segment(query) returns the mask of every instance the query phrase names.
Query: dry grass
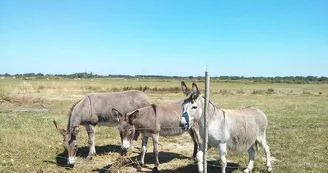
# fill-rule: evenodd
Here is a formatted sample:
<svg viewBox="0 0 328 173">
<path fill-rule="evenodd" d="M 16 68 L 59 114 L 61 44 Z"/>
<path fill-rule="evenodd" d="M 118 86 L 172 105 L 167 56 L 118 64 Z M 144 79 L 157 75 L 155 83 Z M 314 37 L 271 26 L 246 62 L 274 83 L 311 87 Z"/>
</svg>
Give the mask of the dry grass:
<svg viewBox="0 0 328 173">
<path fill-rule="evenodd" d="M 173 102 L 184 97 L 182 93 L 176 93 L 175 89 L 168 90 L 180 86 L 180 81 L 176 80 L 168 81 L 144 80 L 99 79 L 89 80 L 58 80 L 54 81 L 38 80 L 25 81 L 10 79 L 0 80 L 0 146 L 0 172 L 110 172 L 136 172 L 138 148 L 130 152 L 128 157 L 123 160 L 118 160 L 120 144 L 119 135 L 115 128 L 98 127 L 96 135 L 96 149 L 99 154 L 87 163 L 82 160 L 88 153 L 87 136 L 83 128 L 78 137 L 79 148 L 78 153 L 78 164 L 72 169 L 65 167 L 66 157 L 62 144 L 62 138 L 54 128 L 52 120 L 56 119 L 61 126 L 66 126 L 68 109 L 73 102 L 89 92 L 105 92 L 125 89 L 147 87 L 146 91 L 153 103 Z M 273 164 L 274 172 L 293 172 L 298 173 L 313 172 L 328 172 L 328 150 L 327 146 L 328 140 L 328 114 L 327 101 L 328 85 L 298 85 L 276 84 L 233 84 L 211 83 L 211 100 L 221 108 L 236 108 L 249 105 L 261 108 L 268 116 L 269 124 L 267 136 L 273 157 L 277 159 Z M 190 158 L 192 154 L 192 142 L 187 133 L 180 137 L 160 137 L 160 165 L 159 169 L 163 172 L 195 172 L 198 168 Z M 233 167 L 243 167 L 247 165 L 247 153 L 237 154 L 228 152 L 229 165 Z M 213 148 L 209 150 L 209 172 L 218 172 L 218 150 Z M 29 107 L 38 108 L 43 107 L 50 108 L 50 112 L 14 112 L 2 111 L 8 108 L 17 109 L 23 107 Z M 255 159 L 255 172 L 264 172 L 264 154 L 261 147 Z M 149 152 L 146 156 L 146 167 L 142 171 L 150 171 L 153 166 L 152 143 L 150 139 L 148 146 Z M 162 92 L 157 88 L 164 88 L 169 89 Z M 203 84 L 198 83 L 199 88 L 203 89 Z M 237 173 L 241 170 L 229 170 Z M 252 92 L 261 90 L 260 94 Z M 142 145 L 140 139 L 138 145 Z"/>
</svg>

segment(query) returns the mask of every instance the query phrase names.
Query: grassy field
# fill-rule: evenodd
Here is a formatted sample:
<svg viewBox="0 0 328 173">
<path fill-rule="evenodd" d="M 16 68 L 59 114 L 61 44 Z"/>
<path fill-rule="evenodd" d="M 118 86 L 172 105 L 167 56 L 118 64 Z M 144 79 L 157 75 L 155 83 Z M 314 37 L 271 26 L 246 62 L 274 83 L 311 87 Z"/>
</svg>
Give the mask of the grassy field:
<svg viewBox="0 0 328 173">
<path fill-rule="evenodd" d="M 66 168 L 66 154 L 63 147 L 62 138 L 55 129 L 52 121 L 56 119 L 61 126 L 66 127 L 68 118 L 67 113 L 73 103 L 87 93 L 102 92 L 108 92 L 138 88 L 145 88 L 145 92 L 149 95 L 153 103 L 173 102 L 185 97 L 179 90 L 180 84 L 179 80 L 131 79 L 87 79 L 75 80 L 71 79 L 41 80 L 27 80 L 6 78 L 0 80 L 0 172 L 136 172 L 136 167 L 141 140 L 138 141 L 138 147 L 129 152 L 129 162 L 123 164 L 118 160 L 119 156 L 120 141 L 118 132 L 116 128 L 98 127 L 96 134 L 96 148 L 98 155 L 93 157 L 91 161 L 85 162 L 83 159 L 88 153 L 87 136 L 84 128 L 81 128 L 78 138 L 78 164 L 72 169 Z M 262 109 L 267 115 L 269 124 L 267 134 L 267 138 L 273 158 L 273 171 L 279 173 L 286 172 L 291 173 L 328 172 L 328 85 L 300 84 L 259 84 L 225 83 L 211 82 L 211 101 L 221 108 L 237 108 L 250 105 Z M 159 171 L 164 172 L 197 172 L 197 166 L 190 158 L 192 154 L 192 142 L 189 135 L 185 134 L 181 137 L 160 137 Z M 248 153 L 236 154 L 228 152 L 229 172 L 239 173 L 247 165 Z M 217 149 L 213 148 L 209 150 L 208 167 L 209 172 L 219 172 L 218 155 Z M 255 159 L 255 172 L 265 172 L 264 151 L 260 147 Z M 149 172 L 154 165 L 154 158 L 152 154 L 152 143 L 150 139 L 148 146 L 149 152 L 146 156 L 146 168 L 142 168 L 144 172 Z M 204 83 L 197 83 L 200 88 L 204 89 Z M 187 85 L 191 86 L 191 81 L 186 81 Z"/>
</svg>

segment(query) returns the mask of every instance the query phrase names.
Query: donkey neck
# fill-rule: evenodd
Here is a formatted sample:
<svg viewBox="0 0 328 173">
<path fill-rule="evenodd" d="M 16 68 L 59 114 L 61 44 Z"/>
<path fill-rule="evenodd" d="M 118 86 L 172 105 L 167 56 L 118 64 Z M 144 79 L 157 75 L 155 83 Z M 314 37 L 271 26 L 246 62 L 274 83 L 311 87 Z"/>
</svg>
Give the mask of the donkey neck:
<svg viewBox="0 0 328 173">
<path fill-rule="evenodd" d="M 209 100 L 207 115 L 207 120 L 211 120 L 215 119 L 221 121 L 219 122 L 224 123 L 226 120 L 225 111 L 217 107 L 210 101 Z M 198 101 L 198 102 L 200 106 L 203 110 L 202 109 L 202 113 L 199 117 L 195 117 L 194 121 L 196 121 L 201 128 L 204 128 L 204 121 L 205 101 L 205 97 L 201 95 Z"/>
<path fill-rule="evenodd" d="M 204 128 L 205 125 L 204 124 L 205 105 L 205 100 L 204 96 L 201 95 L 198 100 L 198 102 L 202 110 L 202 111 L 201 115 L 200 115 L 196 117 L 195 117 L 194 121 L 196 121 L 201 128 Z M 207 111 L 208 109 L 207 114 L 207 119 L 209 119 L 209 118 L 214 116 L 218 110 L 215 106 L 210 100 L 208 106 Z"/>
</svg>

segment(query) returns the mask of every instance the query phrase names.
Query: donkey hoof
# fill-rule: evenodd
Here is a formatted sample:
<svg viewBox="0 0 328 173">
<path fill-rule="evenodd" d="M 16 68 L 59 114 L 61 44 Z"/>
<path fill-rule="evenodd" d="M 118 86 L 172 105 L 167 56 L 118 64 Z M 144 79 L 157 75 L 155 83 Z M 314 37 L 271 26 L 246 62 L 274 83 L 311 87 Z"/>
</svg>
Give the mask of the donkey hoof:
<svg viewBox="0 0 328 173">
<path fill-rule="evenodd" d="M 158 168 L 156 167 L 155 166 L 152 170 L 152 172 L 158 172 Z"/>
<path fill-rule="evenodd" d="M 84 160 L 84 161 L 88 161 L 92 160 L 92 156 L 87 156 Z"/>
<path fill-rule="evenodd" d="M 244 168 L 244 173 L 248 173 L 252 171 L 248 168 L 246 168 L 245 170 Z"/>
<path fill-rule="evenodd" d="M 137 165 L 137 171 L 141 171 L 141 165 Z"/>
<path fill-rule="evenodd" d="M 197 158 L 193 156 L 189 159 L 194 161 L 197 162 Z"/>
<path fill-rule="evenodd" d="M 267 171 L 270 172 L 272 171 L 272 167 L 267 167 Z"/>
</svg>

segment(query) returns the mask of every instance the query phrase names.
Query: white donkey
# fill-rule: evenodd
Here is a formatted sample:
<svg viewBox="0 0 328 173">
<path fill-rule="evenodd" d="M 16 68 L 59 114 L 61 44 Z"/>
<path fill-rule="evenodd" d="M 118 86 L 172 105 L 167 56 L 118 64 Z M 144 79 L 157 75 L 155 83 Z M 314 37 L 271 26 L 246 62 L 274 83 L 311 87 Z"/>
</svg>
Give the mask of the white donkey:
<svg viewBox="0 0 328 173">
<path fill-rule="evenodd" d="M 221 173 L 225 173 L 225 169 L 227 165 L 226 155 L 227 151 L 227 148 L 236 152 L 241 152 L 248 151 L 249 155 L 249 162 L 247 167 L 243 172 L 251 172 L 254 166 L 254 161 L 255 151 L 254 146 L 258 143 L 263 147 L 266 155 L 266 164 L 268 172 L 272 170 L 270 158 L 270 153 L 266 138 L 267 119 L 265 114 L 259 109 L 250 107 L 233 110 L 221 109 L 217 108 L 214 104 L 210 102 L 208 108 L 208 144 L 213 147 L 218 147 L 220 154 L 222 169 Z M 187 97 L 182 105 L 182 116 L 180 122 L 180 127 L 188 131 L 191 127 L 198 128 L 198 133 L 196 133 L 198 139 L 204 138 L 204 123 L 203 110 L 205 102 L 205 98 L 201 94 L 196 84 L 192 83 L 192 91 L 189 90 L 182 80 L 181 85 L 183 93 L 185 93 Z M 196 156 L 199 172 L 203 172 L 203 157 L 204 145 L 200 139 L 199 141 L 199 150 Z"/>
</svg>

